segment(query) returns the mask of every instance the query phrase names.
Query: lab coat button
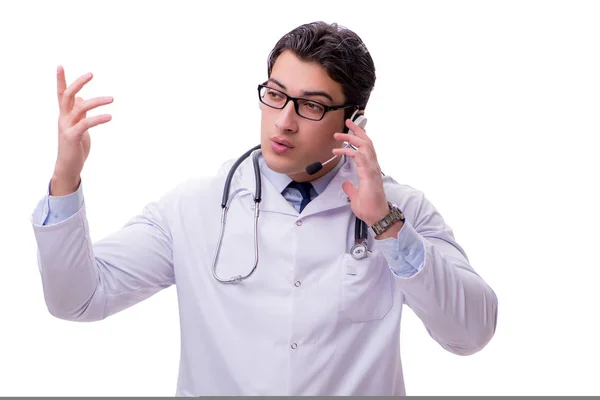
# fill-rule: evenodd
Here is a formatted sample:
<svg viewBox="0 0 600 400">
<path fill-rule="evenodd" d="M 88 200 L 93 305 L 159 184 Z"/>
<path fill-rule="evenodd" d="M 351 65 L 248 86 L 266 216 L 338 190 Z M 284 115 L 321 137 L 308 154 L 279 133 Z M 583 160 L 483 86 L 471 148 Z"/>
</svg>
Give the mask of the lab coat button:
<svg viewBox="0 0 600 400">
<path fill-rule="evenodd" d="M 302 224 L 302 222 L 303 221 L 300 220 L 296 221 L 296 225 L 299 226 L 303 225 Z"/>
<path fill-rule="evenodd" d="M 300 287 L 301 286 L 301 282 L 300 281 L 296 281 L 294 285 L 296 287 Z"/>
<path fill-rule="evenodd" d="M 291 346 L 292 349 L 296 349 L 298 347 L 296 343 L 293 343 Z"/>
</svg>

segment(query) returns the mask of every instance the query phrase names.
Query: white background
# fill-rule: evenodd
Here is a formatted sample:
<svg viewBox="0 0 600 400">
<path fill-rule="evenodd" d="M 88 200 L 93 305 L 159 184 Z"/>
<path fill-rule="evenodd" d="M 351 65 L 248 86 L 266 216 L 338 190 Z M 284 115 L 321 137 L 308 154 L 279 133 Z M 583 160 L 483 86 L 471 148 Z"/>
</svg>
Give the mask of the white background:
<svg viewBox="0 0 600 400">
<path fill-rule="evenodd" d="M 0 206 L 2 225 L 0 232 L 0 395 L 84 396 L 89 395 L 174 395 L 179 357 L 178 314 L 174 287 L 100 323 L 74 323 L 55 319 L 46 311 L 36 260 L 36 245 L 29 219 L 52 174 L 56 153 L 56 66 L 65 66 L 68 84 L 88 70 L 96 75 L 81 93 L 84 97 L 113 95 L 116 102 L 105 109 L 113 115 L 113 122 L 92 130 L 92 148 L 82 176 L 93 240 L 118 229 L 145 205 L 188 177 L 213 174 L 224 160 L 236 157 L 260 141 L 256 85 L 266 78 L 266 57 L 278 38 L 299 24 L 315 20 L 335 21 L 358 32 L 372 53 L 377 68 L 377 83 L 367 110 L 369 135 L 373 138 L 383 172 L 424 192 L 449 223 L 475 268 L 499 295 L 498 333 L 482 352 L 466 358 L 447 353 L 428 336 L 419 320 L 407 308 L 401 336 L 407 393 L 413 395 L 600 394 L 598 360 L 600 356 L 598 235 L 600 198 L 598 188 L 600 115 L 600 3 L 589 1 L 471 1 L 361 2 L 357 1 L 269 2 L 100 1 L 2 2 L 0 6 Z"/>
</svg>

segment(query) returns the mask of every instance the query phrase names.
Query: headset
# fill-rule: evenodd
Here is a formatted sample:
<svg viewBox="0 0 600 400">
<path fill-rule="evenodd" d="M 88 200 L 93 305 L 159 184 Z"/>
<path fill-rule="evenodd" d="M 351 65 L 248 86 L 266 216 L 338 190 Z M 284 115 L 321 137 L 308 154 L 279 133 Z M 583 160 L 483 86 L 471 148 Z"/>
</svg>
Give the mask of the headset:
<svg viewBox="0 0 600 400">
<path fill-rule="evenodd" d="M 318 162 L 313 163 L 306 167 L 306 174 L 313 175 L 318 172 L 327 164 L 336 158 L 338 156 L 334 156 L 328 160 L 324 163 Z M 359 108 L 352 115 L 350 119 L 357 125 L 362 129 L 364 129 L 367 123 L 367 119 Z M 355 136 L 355 133 L 349 129 L 348 134 Z M 358 149 L 349 143 L 348 142 L 348 146 L 356 150 Z"/>
</svg>

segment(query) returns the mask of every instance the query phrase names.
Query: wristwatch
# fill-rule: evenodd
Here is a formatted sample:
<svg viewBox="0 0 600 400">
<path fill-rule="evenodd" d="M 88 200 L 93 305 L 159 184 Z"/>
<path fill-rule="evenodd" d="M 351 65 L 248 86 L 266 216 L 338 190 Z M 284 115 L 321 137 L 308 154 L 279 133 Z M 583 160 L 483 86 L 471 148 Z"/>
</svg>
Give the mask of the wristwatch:
<svg viewBox="0 0 600 400">
<path fill-rule="evenodd" d="M 405 222 L 405 217 L 401 210 L 394 204 L 388 201 L 388 205 L 390 209 L 390 213 L 380 220 L 373 225 L 371 227 L 376 236 L 381 234 L 387 230 L 393 224 L 398 221 Z"/>
</svg>

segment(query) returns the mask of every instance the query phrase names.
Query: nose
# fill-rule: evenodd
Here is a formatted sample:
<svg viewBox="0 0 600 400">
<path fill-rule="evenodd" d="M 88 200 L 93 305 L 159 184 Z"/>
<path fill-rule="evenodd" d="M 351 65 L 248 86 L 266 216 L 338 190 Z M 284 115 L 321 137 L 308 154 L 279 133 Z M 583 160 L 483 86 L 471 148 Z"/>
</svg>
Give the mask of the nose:
<svg viewBox="0 0 600 400">
<path fill-rule="evenodd" d="M 287 105 L 283 109 L 279 110 L 279 115 L 275 122 L 275 125 L 279 130 L 289 132 L 293 132 L 297 131 L 297 115 L 292 101 L 289 101 Z"/>
</svg>

